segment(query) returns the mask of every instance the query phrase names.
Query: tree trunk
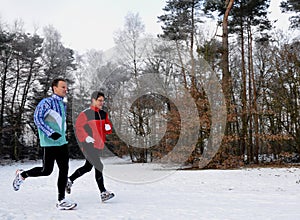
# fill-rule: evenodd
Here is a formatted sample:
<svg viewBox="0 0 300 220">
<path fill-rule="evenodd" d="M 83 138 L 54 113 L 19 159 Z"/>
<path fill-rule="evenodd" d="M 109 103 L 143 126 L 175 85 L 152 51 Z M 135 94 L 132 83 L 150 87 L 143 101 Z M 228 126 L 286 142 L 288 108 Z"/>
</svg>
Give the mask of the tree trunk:
<svg viewBox="0 0 300 220">
<path fill-rule="evenodd" d="M 4 122 L 4 112 L 5 106 L 6 88 L 7 79 L 8 69 L 10 65 L 10 52 L 7 52 L 6 54 L 6 58 L 4 64 L 5 65 L 4 68 L 2 80 L 1 89 L 1 101 L 0 118 L 0 142 L 1 146 L 0 150 L 1 150 L 4 143 L 4 139 L 3 141 L 4 135 L 4 128 L 3 130 Z"/>
<path fill-rule="evenodd" d="M 251 40 L 252 42 L 251 35 L 251 27 L 249 22 L 247 25 L 247 29 L 248 57 L 247 56 L 248 64 L 248 101 L 249 99 L 248 105 L 249 115 L 248 113 L 249 127 L 248 129 L 249 133 L 248 144 L 249 146 L 248 147 L 250 150 L 249 154 L 248 152 L 249 160 L 249 161 L 253 162 L 254 155 L 253 148 L 253 113 L 254 115 L 252 105 L 253 101 L 252 96 L 252 83 L 254 83 L 254 81 L 252 79 L 253 65 L 252 58 L 252 45 Z"/>
<path fill-rule="evenodd" d="M 246 78 L 245 58 L 245 51 L 244 38 L 243 27 L 243 23 L 241 20 L 240 28 L 241 34 L 241 51 L 242 79 L 242 110 L 241 114 L 242 124 L 241 141 L 242 147 L 242 152 L 245 153 L 245 149 L 247 149 L 247 160 L 249 163 L 250 159 L 250 152 L 251 150 L 247 142 L 247 90 L 246 86 L 247 86 L 246 80 L 247 76 Z"/>
<path fill-rule="evenodd" d="M 232 90 L 231 79 L 231 75 L 229 69 L 229 52 L 228 31 L 228 20 L 229 14 L 233 6 L 234 0 L 226 0 L 225 7 L 226 5 L 226 10 L 223 18 L 222 27 L 223 34 L 222 35 L 222 88 L 224 95 L 227 108 L 227 113 L 230 114 L 231 110 L 231 98 Z M 226 126 L 225 133 L 227 135 L 231 133 L 230 130 L 231 125 L 228 122 Z"/>
<path fill-rule="evenodd" d="M 222 75 L 223 73 L 222 82 L 222 87 L 225 97 L 228 110 L 230 108 L 231 92 L 231 75 L 229 69 L 229 52 L 228 33 L 228 19 L 230 11 L 231 10 L 233 6 L 234 0 L 227 0 L 226 3 L 226 10 L 223 18 L 222 27 L 223 32 L 222 39 Z"/>
<path fill-rule="evenodd" d="M 254 74 L 253 61 L 253 52 L 252 47 L 253 49 L 252 42 L 253 44 L 253 39 L 252 32 L 250 24 L 248 27 L 249 43 L 249 64 L 251 77 L 252 85 L 253 96 L 252 109 L 251 114 L 253 114 L 254 134 L 254 144 L 253 155 L 255 159 L 255 163 L 258 163 L 259 145 L 259 118 L 257 104 L 257 95 L 256 82 Z"/>
</svg>

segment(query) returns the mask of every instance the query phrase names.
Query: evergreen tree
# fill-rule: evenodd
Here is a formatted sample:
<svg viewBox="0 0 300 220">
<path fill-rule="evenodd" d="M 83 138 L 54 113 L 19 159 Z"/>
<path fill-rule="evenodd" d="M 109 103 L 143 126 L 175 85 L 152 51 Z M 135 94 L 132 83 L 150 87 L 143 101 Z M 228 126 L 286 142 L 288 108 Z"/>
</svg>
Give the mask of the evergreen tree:
<svg viewBox="0 0 300 220">
<path fill-rule="evenodd" d="M 196 16 L 196 10 L 200 8 L 200 4 L 202 0 L 190 0 L 186 1 L 176 0 L 170 0 L 166 2 L 167 4 L 163 9 L 165 12 L 165 14 L 158 17 L 159 21 L 163 23 L 162 29 L 164 33 L 160 37 L 170 40 L 176 40 L 174 41 L 183 40 L 187 40 L 193 36 L 194 36 L 196 28 L 196 23 L 200 21 Z"/>
<path fill-rule="evenodd" d="M 49 96 L 52 93 L 51 88 L 51 83 L 54 78 L 60 77 L 65 78 L 68 84 L 67 123 L 67 135 L 69 144 L 76 144 L 75 135 L 74 135 L 72 119 L 72 109 L 73 89 L 74 80 L 72 74 L 76 68 L 76 64 L 73 50 L 65 47 L 61 41 L 61 36 L 59 32 L 52 26 L 44 27 L 44 40 L 42 46 L 43 51 L 41 56 L 43 69 L 38 76 L 35 82 L 34 87 L 33 93 L 34 99 L 32 105 L 33 108 L 35 108 L 42 98 Z M 36 127 L 32 126 L 35 132 L 37 135 Z"/>
<path fill-rule="evenodd" d="M 271 28 L 270 22 L 267 17 L 267 10 L 269 6 L 270 0 L 259 0 L 255 1 L 251 0 L 234 0 L 230 14 L 228 20 L 229 33 L 233 34 L 237 34 L 240 47 L 240 69 L 242 81 L 241 84 L 241 94 L 239 95 L 241 98 L 241 132 L 239 132 L 240 140 L 239 146 L 237 150 L 242 156 L 246 151 L 248 155 L 247 159 L 251 161 L 255 153 L 255 157 L 257 160 L 258 148 L 258 118 L 256 114 L 254 115 L 254 119 L 252 119 L 253 115 L 252 112 L 257 112 L 256 99 L 257 98 L 253 63 L 253 54 L 252 50 L 253 44 L 253 28 L 256 27 L 255 31 L 260 32 L 260 33 Z M 205 11 L 218 12 L 219 19 L 226 15 L 226 8 L 228 7 L 229 1 L 205 1 L 204 6 Z M 224 55 L 223 64 L 224 65 L 223 72 L 223 88 L 228 98 L 228 88 L 225 87 L 228 82 L 228 78 L 226 81 L 227 72 L 229 68 L 225 68 L 228 61 Z M 255 133 L 255 147 L 253 151 L 252 140 L 254 139 L 252 135 L 252 129 Z M 226 35 L 224 35 L 226 29 L 223 28 L 223 43 L 226 42 Z M 227 51 L 224 43 L 223 54 Z M 227 134 L 231 134 L 229 130 Z M 238 103 L 232 103 L 235 105 Z M 229 124 L 228 126 L 233 127 Z"/>
<path fill-rule="evenodd" d="M 6 154 L 7 153 L 4 147 L 7 143 L 7 142 L 10 138 L 11 137 L 7 136 L 5 132 L 7 124 L 6 122 L 7 120 L 7 116 L 5 112 L 7 105 L 7 92 L 9 88 L 9 84 L 8 80 L 9 76 L 9 68 L 12 61 L 12 49 L 11 44 L 13 40 L 15 35 L 8 32 L 2 29 L 0 29 L 0 81 L 0 87 L 1 85 L 0 92 L 1 97 L 0 106 L 0 153 Z"/>
<path fill-rule="evenodd" d="M 27 148 L 21 147 L 26 145 L 27 133 L 25 133 L 25 127 L 31 123 L 32 119 L 33 111 L 29 108 L 30 104 L 30 97 L 32 93 L 32 86 L 34 81 L 36 77 L 40 72 L 41 64 L 39 61 L 42 51 L 41 47 L 43 39 L 36 35 L 32 36 L 29 34 L 21 33 L 17 33 L 16 37 L 12 44 L 14 51 L 13 58 L 13 62 L 10 69 L 11 73 L 11 88 L 12 86 L 10 97 L 11 97 L 10 102 L 11 107 L 9 109 L 8 113 L 9 119 L 9 123 L 12 129 L 13 138 L 11 140 L 11 144 L 10 144 L 13 148 L 12 158 L 18 159 L 22 149 L 28 151 L 31 144 Z"/>
<path fill-rule="evenodd" d="M 300 26 L 300 4 L 299 0 L 284 0 L 283 2 L 282 0 L 280 6 L 283 13 L 291 12 L 295 12 L 296 14 L 291 16 L 290 19 L 291 24 L 291 28 L 299 28 Z"/>
</svg>

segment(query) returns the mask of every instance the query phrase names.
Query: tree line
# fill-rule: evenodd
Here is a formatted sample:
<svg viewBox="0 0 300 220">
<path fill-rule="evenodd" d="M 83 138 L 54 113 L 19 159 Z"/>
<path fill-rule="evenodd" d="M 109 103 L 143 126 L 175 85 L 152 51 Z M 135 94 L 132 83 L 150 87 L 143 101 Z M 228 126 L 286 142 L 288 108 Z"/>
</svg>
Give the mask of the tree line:
<svg viewBox="0 0 300 220">
<path fill-rule="evenodd" d="M 299 111 L 298 107 L 299 81 L 299 38 L 292 38 L 274 30 L 272 23 L 268 18 L 268 9 L 270 4 L 269 0 L 254 1 L 238 0 L 218 1 L 206 1 L 197 0 L 193 1 L 168 1 L 165 9 L 166 13 L 158 18 L 163 24 L 163 37 L 176 42 L 177 45 L 184 44 L 191 52 L 195 49 L 205 57 L 215 71 L 219 73 L 226 102 L 228 116 L 226 129 L 222 145 L 210 167 L 229 166 L 238 166 L 245 163 L 258 163 L 263 155 L 270 155 L 274 161 L 287 153 L 299 153 L 299 143 L 298 139 L 299 127 Z M 200 25 L 203 20 L 202 13 L 206 15 L 217 16 L 222 31 L 219 38 L 215 37 L 198 44 L 197 42 L 201 42 Z M 293 11 L 297 14 L 291 18 L 291 27 L 296 29 L 299 24 L 299 4 L 294 1 L 281 1 L 281 7 L 282 11 Z M 188 87 L 192 93 L 196 90 L 192 80 Z M 201 129 L 207 134 L 210 130 Z"/>
<path fill-rule="evenodd" d="M 33 116 L 36 105 L 43 98 L 49 95 L 51 91 L 50 84 L 55 77 L 63 77 L 69 80 L 71 86 L 69 91 L 72 95 L 72 78 L 69 77 L 76 68 L 74 53 L 72 49 L 66 47 L 62 44 L 60 35 L 52 26 L 44 27 L 44 38 L 36 34 L 25 33 L 22 29 L 21 23 L 16 22 L 13 29 L 9 31 L 3 25 L 0 29 L 0 62 L 1 78 L 0 83 L 1 87 L 0 130 L 0 152 L 1 158 L 19 160 L 28 157 L 34 159 L 39 158 L 40 151 L 37 138 L 37 129 L 33 121 Z M 68 136 L 74 136 L 70 129 Z"/>
<path fill-rule="evenodd" d="M 36 129 L 33 123 L 33 112 L 37 103 L 49 93 L 50 83 L 53 78 L 59 76 L 65 77 L 69 83 L 68 106 L 68 135 L 70 142 L 71 155 L 75 158 L 81 157 L 72 128 L 73 120 L 79 112 L 88 106 L 90 93 L 94 90 L 103 90 L 106 95 L 106 107 L 118 127 L 127 137 L 136 136 L 146 137 L 152 134 L 164 134 L 151 148 L 136 147 L 122 138 L 115 131 L 108 139 L 107 147 L 117 156 L 129 156 L 133 162 L 149 162 L 162 157 L 172 151 L 180 138 L 182 119 L 176 103 L 162 95 L 150 92 L 134 101 L 127 112 L 122 112 L 127 101 L 118 98 L 122 89 L 138 88 L 141 79 L 148 73 L 154 74 L 165 88 L 174 82 L 179 83 L 192 96 L 199 115 L 199 125 L 197 129 L 197 141 L 194 146 L 185 146 L 193 149 L 186 161 L 194 167 L 200 167 L 202 154 L 207 145 L 211 131 L 212 105 L 198 76 L 197 56 L 203 58 L 218 77 L 225 98 L 227 115 L 225 132 L 220 148 L 207 167 L 227 167 L 240 166 L 246 163 L 257 163 L 267 160 L 279 160 L 300 153 L 299 86 L 299 40 L 275 29 L 267 17 L 270 0 L 235 0 L 217 1 L 192 0 L 186 1 L 168 0 L 163 9 L 164 13 L 158 17 L 163 33 L 153 39 L 165 40 L 152 42 L 148 37 L 141 18 L 138 13 L 128 13 L 124 20 L 124 27 L 115 34 L 116 53 L 123 55 L 106 61 L 103 51 L 91 50 L 83 54 L 78 54 L 70 48 L 66 48 L 61 42 L 61 35 L 51 26 L 45 27 L 43 37 L 36 34 L 26 34 L 15 25 L 15 30 L 9 31 L 2 26 L 0 33 L 1 110 L 0 121 L 1 158 L 17 160 L 24 158 L 39 159 L 39 150 Z M 296 33 L 299 26 L 299 5 L 294 0 L 280 2 L 282 12 L 295 11 L 291 19 L 291 27 Z M 207 37 L 205 30 L 205 21 L 213 16 L 216 23 L 216 34 L 212 37 Z M 150 125 L 157 119 L 157 114 L 163 115 L 165 121 L 155 122 L 156 127 Z M 181 91 L 173 85 L 172 90 Z"/>
</svg>

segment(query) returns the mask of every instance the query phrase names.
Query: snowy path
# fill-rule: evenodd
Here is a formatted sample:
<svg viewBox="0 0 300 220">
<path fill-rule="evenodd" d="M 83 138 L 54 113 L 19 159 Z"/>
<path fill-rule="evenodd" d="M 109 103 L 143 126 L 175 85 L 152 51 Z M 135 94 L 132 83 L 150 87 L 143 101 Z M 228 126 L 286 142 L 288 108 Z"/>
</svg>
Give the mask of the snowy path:
<svg viewBox="0 0 300 220">
<path fill-rule="evenodd" d="M 78 202 L 78 209 L 70 211 L 60 211 L 55 208 L 56 194 L 57 166 L 50 177 L 43 177 L 27 179 L 18 192 L 14 192 L 12 188 L 12 182 L 15 170 L 19 168 L 28 169 L 40 164 L 40 162 L 9 165 L 0 167 L 0 220 L 27 219 L 33 220 L 38 219 L 73 219 L 155 219 L 231 219 L 289 219 L 293 220 L 300 219 L 300 186 L 297 182 L 300 178 L 300 168 L 276 168 L 225 170 L 177 171 L 166 177 L 154 182 L 145 184 L 127 183 L 105 176 L 106 187 L 116 193 L 115 198 L 105 203 L 101 203 L 94 178 L 94 170 L 77 180 L 72 189 L 72 194 L 66 198 Z M 129 169 L 131 176 L 142 176 L 138 164 L 116 164 L 105 158 L 105 173 L 123 177 Z M 84 160 L 70 160 L 70 173 L 83 164 Z M 126 167 L 125 172 L 122 168 Z"/>
</svg>

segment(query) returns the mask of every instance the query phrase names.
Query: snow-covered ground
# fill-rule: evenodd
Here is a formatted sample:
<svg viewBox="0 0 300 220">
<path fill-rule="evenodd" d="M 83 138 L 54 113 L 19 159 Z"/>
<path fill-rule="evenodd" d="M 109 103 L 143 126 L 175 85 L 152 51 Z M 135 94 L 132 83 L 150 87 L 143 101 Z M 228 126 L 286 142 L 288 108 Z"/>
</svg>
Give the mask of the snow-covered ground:
<svg viewBox="0 0 300 220">
<path fill-rule="evenodd" d="M 104 159 L 105 166 L 104 170 L 106 187 L 116 193 L 116 198 L 101 204 L 94 176 L 94 170 L 79 179 L 74 183 L 71 194 L 67 198 L 78 203 L 76 210 L 64 211 L 57 210 L 55 206 L 57 195 L 56 191 L 57 169 L 56 165 L 53 173 L 47 177 L 30 178 L 26 180 L 19 191 L 15 192 L 12 188 L 14 173 L 17 168 L 28 169 L 41 164 L 41 162 L 19 163 L 0 167 L 0 220 L 25 219 L 53 219 L 57 220 L 62 219 L 110 219 L 203 219 L 207 220 L 216 219 L 285 219 L 300 220 L 300 183 L 300 168 L 271 168 L 228 170 L 173 171 L 165 171 L 157 169 L 153 173 L 147 164 L 118 163 L 113 159 Z M 85 160 L 70 160 L 70 173 L 83 164 Z M 148 178 L 153 175 L 153 182 Z"/>
</svg>

